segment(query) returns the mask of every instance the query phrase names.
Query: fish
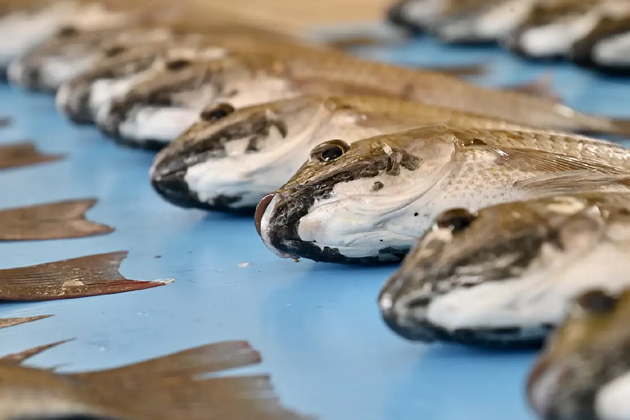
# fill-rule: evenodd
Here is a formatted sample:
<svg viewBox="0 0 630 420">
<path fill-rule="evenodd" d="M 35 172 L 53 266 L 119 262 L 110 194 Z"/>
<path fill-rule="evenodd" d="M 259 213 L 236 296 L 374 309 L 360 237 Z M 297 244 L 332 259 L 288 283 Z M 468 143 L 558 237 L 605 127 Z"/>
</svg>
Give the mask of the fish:
<svg viewBox="0 0 630 420">
<path fill-rule="evenodd" d="M 384 323 L 403 339 L 424 342 L 448 342 L 471 346 L 502 348 L 538 348 L 563 321 L 565 309 L 576 296 L 595 287 L 615 293 L 630 286 L 630 265 L 626 256 L 630 251 L 630 191 L 627 184 L 630 174 L 620 178 L 626 183 L 616 192 L 612 187 L 619 177 L 594 177 L 592 186 L 581 185 L 590 192 L 565 193 L 527 200 L 503 203 L 475 210 L 464 207 L 449 208 L 436 217 L 431 228 L 422 237 L 383 287 L 379 296 L 379 306 Z M 600 183 L 607 179 L 610 184 Z"/>
<path fill-rule="evenodd" d="M 539 2 L 533 9 L 526 20 L 518 27 L 501 40 L 502 46 L 517 54 L 533 58 L 562 58 L 566 57 L 575 43 L 593 29 L 602 18 L 603 11 L 602 0 L 549 0 Z"/>
<path fill-rule="evenodd" d="M 257 207 L 255 215 L 257 229 L 265 245 L 278 256 L 348 264 L 371 264 L 400 261 L 430 227 L 434 218 L 449 208 L 464 207 L 474 211 L 490 205 L 553 194 L 579 185 L 595 173 L 619 175 L 630 173 L 630 149 L 611 142 L 559 132 L 528 130 L 475 129 L 443 126 L 428 126 L 365 139 L 349 144 L 341 139 L 335 139 L 316 146 L 303 166 L 279 189 L 263 198 Z"/>
<path fill-rule="evenodd" d="M 71 340 L 63 340 L 44 345 L 39 346 L 21 351 L 16 353 L 10 354 L 0 357 L 0 364 L 8 364 L 19 365 L 31 358 L 48 350 L 71 341 Z M 56 369 L 53 368 L 49 371 L 53 371 Z"/>
<path fill-rule="evenodd" d="M 142 45 L 153 42 L 166 41 L 173 35 L 167 28 L 155 27 L 136 27 L 132 26 L 124 28 L 117 27 L 85 31 L 80 32 L 73 28 L 68 28 L 59 32 L 56 36 L 32 49 L 26 53 L 12 61 L 8 69 L 8 79 L 10 83 L 30 91 L 56 92 L 63 83 L 87 70 L 101 58 L 106 57 L 116 51 L 115 47 L 133 45 Z"/>
<path fill-rule="evenodd" d="M 454 7 L 451 11 L 431 25 L 431 31 L 439 37 L 443 42 L 454 43 L 474 43 L 498 41 L 518 27 L 526 18 L 539 0 L 496 0 L 481 2 L 473 1 L 461 2 L 458 7 Z"/>
<path fill-rule="evenodd" d="M 0 209 L 0 241 L 16 241 L 62 239 L 88 237 L 112 233 L 115 228 L 87 220 L 84 214 L 97 203 L 98 199 L 91 199 L 72 200 L 48 203 L 24 207 L 5 209 Z"/>
<path fill-rule="evenodd" d="M 500 120 L 465 112 L 379 96 L 359 95 L 324 95 L 312 94 L 236 109 L 227 104 L 221 104 L 203 111 L 197 121 L 178 138 L 158 153 L 149 172 L 153 189 L 168 202 L 180 207 L 240 213 L 252 213 L 259 201 L 267 194 L 281 187 L 308 157 L 312 148 L 329 139 L 342 138 L 348 143 L 381 134 L 391 133 L 424 125 L 447 124 L 481 128 L 525 128 L 517 125 L 512 126 Z"/>
<path fill-rule="evenodd" d="M 601 286 L 615 279 L 602 276 L 598 285 L 576 297 L 566 309 L 564 322 L 547 341 L 543 350 L 538 356 L 527 377 L 526 391 L 529 404 L 537 417 L 543 420 L 609 420 L 626 419 L 630 414 L 628 399 L 630 336 L 627 324 L 630 293 L 628 289 L 612 293 Z"/>
<path fill-rule="evenodd" d="M 137 281 L 127 279 L 118 272 L 120 265 L 129 253 L 125 251 L 91 255 L 29 266 L 6 269 L 0 269 L 0 300 L 11 301 L 41 301 L 65 299 L 114 294 L 163 286 L 172 283 L 173 279 L 146 281 Z"/>
<path fill-rule="evenodd" d="M 83 0 L 58 0 L 54 1 L 40 0 L 3 0 L 0 6 L 0 37 L 3 41 L 0 47 L 0 73 L 5 76 L 9 66 L 12 61 L 56 34 L 70 30 L 93 29 L 117 27 L 121 28 L 130 23 L 148 19 L 159 19 L 163 14 L 172 13 L 173 6 L 161 0 L 126 1 L 118 0 L 103 0 L 99 1 Z"/>
<path fill-rule="evenodd" d="M 43 316 L 38 316 L 19 318 L 0 318 L 0 329 L 14 326 L 26 323 L 28 323 L 48 318 L 53 315 L 41 315 Z"/>
<path fill-rule="evenodd" d="M 312 93 L 367 94 L 410 100 L 430 105 L 445 107 L 501 119 L 513 124 L 550 128 L 555 130 L 620 134 L 630 131 L 629 121 L 581 113 L 551 98 L 507 90 L 480 87 L 462 79 L 437 72 L 406 68 L 357 58 L 345 54 L 326 51 L 308 51 L 302 54 L 294 49 L 283 49 L 274 52 L 235 54 L 223 59 L 201 62 L 178 60 L 167 65 L 167 69 L 133 86 L 129 91 L 99 109 L 96 119 L 97 127 L 104 133 L 120 143 L 132 146 L 145 143 L 167 143 L 175 139 L 194 123 L 202 110 L 220 103 L 227 103 L 235 108 Z"/>
<path fill-rule="evenodd" d="M 568 59 L 581 66 L 595 68 L 602 70 L 615 70 L 626 72 L 630 69 L 630 61 L 628 57 L 630 49 L 630 5 L 624 0 L 606 2 L 601 8 L 607 8 L 598 22 L 589 33 L 573 44 L 568 54 Z"/>
<path fill-rule="evenodd" d="M 252 36 L 249 31 L 241 32 L 238 25 L 236 28 L 214 28 L 213 34 L 174 34 L 169 40 L 162 42 L 155 42 L 139 45 L 117 44 L 111 45 L 101 53 L 103 57 L 89 69 L 63 83 L 58 90 L 56 97 L 56 105 L 58 110 L 75 124 L 81 125 L 94 123 L 98 110 L 116 97 L 127 93 L 133 85 L 164 69 L 167 63 L 178 60 L 211 60 L 225 57 L 234 51 L 244 52 L 249 51 L 256 51 L 288 45 L 298 45 L 297 41 L 286 39 L 280 41 L 266 37 Z"/>
<path fill-rule="evenodd" d="M 27 141 L 22 142 L 6 143 L 0 146 L 0 171 L 10 169 L 39 164 L 48 163 L 59 161 L 65 158 L 65 154 L 51 154 L 41 153 L 35 144 Z"/>
<path fill-rule="evenodd" d="M 267 374 L 239 375 L 215 375 L 234 368 L 256 365 L 262 360 L 259 352 L 253 349 L 248 342 L 233 340 L 204 345 L 179 352 L 133 364 L 105 370 L 74 373 L 59 373 L 49 370 L 0 362 L 0 420 L 23 418 L 113 418 L 123 420 L 220 419 L 249 420 L 302 420 L 313 419 L 284 406 L 275 392 Z"/>
</svg>

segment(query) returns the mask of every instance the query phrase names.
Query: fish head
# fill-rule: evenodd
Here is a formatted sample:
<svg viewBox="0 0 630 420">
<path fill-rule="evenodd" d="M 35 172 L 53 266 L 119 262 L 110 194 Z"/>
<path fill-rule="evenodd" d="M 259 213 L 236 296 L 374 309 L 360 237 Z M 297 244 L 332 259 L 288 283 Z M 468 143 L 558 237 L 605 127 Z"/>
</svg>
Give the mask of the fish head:
<svg viewBox="0 0 630 420">
<path fill-rule="evenodd" d="M 208 55 L 177 52 L 169 52 L 167 57 L 158 59 L 151 68 L 134 79 L 122 94 L 117 95 L 114 99 L 100 106 L 96 116 L 96 124 L 104 132 L 114 138 L 139 143 L 149 140 L 158 142 L 164 145 L 174 140 L 198 120 L 199 112 L 215 103 L 231 77 L 239 77 L 242 73 L 236 61 L 222 58 L 224 50 L 208 49 Z"/>
<path fill-rule="evenodd" d="M 111 28 L 96 30 L 84 30 L 70 25 L 61 29 L 55 37 L 25 54 L 11 63 L 8 70 L 8 76 L 11 81 L 28 89 L 55 91 L 66 81 L 82 73 L 98 62 L 99 59 L 121 50 L 127 44 L 139 44 L 159 40 L 165 40 L 171 34 L 166 28 Z"/>
<path fill-rule="evenodd" d="M 602 288 L 594 288 L 576 296 L 567 309 L 564 321 L 547 341 L 528 376 L 526 391 L 530 405 L 541 418 L 552 418 L 563 419 L 578 418 L 577 414 L 589 413 L 591 418 L 615 418 L 604 415 L 612 410 L 620 414 L 627 411 L 627 407 L 618 397 L 627 398 L 627 381 L 624 377 L 630 369 L 630 362 L 627 358 L 630 336 L 627 326 L 627 321 L 630 314 L 630 289 L 617 293 L 611 293 Z M 625 390 L 623 397 L 618 393 Z"/>
<path fill-rule="evenodd" d="M 551 277 L 556 269 L 559 273 L 565 265 L 571 264 L 597 245 L 604 232 L 604 222 L 597 206 L 590 205 L 587 199 L 578 195 L 550 197 L 536 200 L 501 204 L 485 208 L 476 212 L 465 209 L 452 209 L 444 212 L 435 219 L 433 226 L 406 257 L 398 271 L 385 284 L 380 294 L 379 303 L 384 322 L 395 332 L 406 339 L 429 342 L 440 340 L 472 345 L 501 347 L 538 345 L 562 316 L 562 303 L 585 286 L 577 281 L 573 287 Z"/>
<path fill-rule="evenodd" d="M 366 263 L 399 260 L 407 250 L 396 247 L 406 240 L 411 246 L 415 241 L 400 224 L 401 218 L 414 218 L 414 213 L 408 214 L 410 204 L 416 204 L 450 171 L 454 149 L 453 138 L 444 135 L 446 127 L 426 127 L 362 140 L 350 144 L 340 138 L 324 142 L 313 148 L 308 159 L 289 181 L 274 193 L 265 197 L 257 206 L 256 219 L 259 233 L 266 246 L 279 256 L 301 257 L 320 261 L 354 263 Z M 417 216 L 417 223 L 424 223 Z"/>
<path fill-rule="evenodd" d="M 151 181 L 154 188 L 163 198 L 175 205 L 225 211 L 252 211 L 263 197 L 286 182 L 308 155 L 311 141 L 315 133 L 330 117 L 334 109 L 327 106 L 326 99 L 313 95 L 278 101 L 237 109 L 226 103 L 211 106 L 201 112 L 199 119 L 182 135 L 159 153 L 154 161 L 151 171 Z"/>
<path fill-rule="evenodd" d="M 132 44 L 119 42 L 110 44 L 102 52 L 96 63 L 88 70 L 64 83 L 57 92 L 56 103 L 59 110 L 76 123 L 89 123 L 93 122 L 99 109 L 130 90 L 135 80 L 139 80 L 151 70 L 156 71 L 162 69 L 169 57 L 192 55 L 191 49 L 195 49 L 199 53 L 209 50 L 217 54 L 223 53 L 223 49 L 197 45 L 202 43 L 187 39 L 180 42 L 162 41 L 149 42 L 140 44 Z"/>
</svg>

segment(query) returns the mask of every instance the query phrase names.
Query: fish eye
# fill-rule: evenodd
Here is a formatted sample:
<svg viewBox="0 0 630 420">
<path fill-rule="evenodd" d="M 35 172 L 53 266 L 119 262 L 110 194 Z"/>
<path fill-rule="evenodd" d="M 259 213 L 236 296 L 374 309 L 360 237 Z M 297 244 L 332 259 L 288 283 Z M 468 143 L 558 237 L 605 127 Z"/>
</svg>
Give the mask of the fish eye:
<svg viewBox="0 0 630 420">
<path fill-rule="evenodd" d="M 321 144 L 315 147 L 312 151 L 310 157 L 310 161 L 319 162 L 330 162 L 336 160 L 344 154 L 350 149 L 350 145 L 345 142 L 341 140 L 337 139 L 338 140 L 332 140 Z"/>
<path fill-rule="evenodd" d="M 113 57 L 122 53 L 127 49 L 124 46 L 116 45 L 106 49 L 104 53 L 107 57 Z"/>
<path fill-rule="evenodd" d="M 165 67 L 169 70 L 174 71 L 178 71 L 190 66 L 191 62 L 188 60 L 182 59 L 178 59 L 176 60 L 172 60 L 167 62 Z"/>
<path fill-rule="evenodd" d="M 208 122 L 215 121 L 219 120 L 226 117 L 235 112 L 235 108 L 231 105 L 226 103 L 221 103 L 213 108 L 202 111 L 200 115 L 201 119 Z"/>
<path fill-rule="evenodd" d="M 57 33 L 58 38 L 59 37 L 67 37 L 76 36 L 79 32 L 77 28 L 72 26 L 66 26 L 61 28 L 60 28 Z"/>
<path fill-rule="evenodd" d="M 442 229 L 449 229 L 455 233 L 463 231 L 468 228 L 477 217 L 477 215 L 463 208 L 455 208 L 442 213 L 435 219 L 435 227 Z"/>
<path fill-rule="evenodd" d="M 574 302 L 574 306 L 580 313 L 593 314 L 606 314 L 611 312 L 615 309 L 618 299 L 617 297 L 608 294 L 602 290 L 593 290 L 582 294 L 577 297 Z"/>
</svg>

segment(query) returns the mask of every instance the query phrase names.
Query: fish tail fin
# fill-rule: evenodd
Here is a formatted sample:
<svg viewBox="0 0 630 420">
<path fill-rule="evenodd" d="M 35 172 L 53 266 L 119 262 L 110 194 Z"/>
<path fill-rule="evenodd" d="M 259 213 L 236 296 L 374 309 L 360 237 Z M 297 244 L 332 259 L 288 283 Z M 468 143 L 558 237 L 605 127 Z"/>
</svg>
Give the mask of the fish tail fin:
<svg viewBox="0 0 630 420">
<path fill-rule="evenodd" d="M 65 260 L 18 268 L 0 270 L 0 299 L 15 301 L 39 301 L 76 298 L 120 293 L 146 289 L 165 285 L 171 283 L 172 279 L 148 281 L 129 280 L 120 274 L 119 267 L 127 255 L 127 251 L 120 251 L 111 253 L 92 255 Z"/>
<path fill-rule="evenodd" d="M 85 213 L 96 204 L 97 199 L 85 199 L 52 203 L 0 211 L 0 240 L 40 240 L 84 237 L 102 235 L 114 231 L 111 227 L 90 221 L 86 218 Z M 28 227 L 24 227 L 24 220 L 28 220 Z"/>
<path fill-rule="evenodd" d="M 239 420 L 254 419 L 299 419 L 281 406 L 266 375 L 246 376 L 222 376 L 202 377 L 207 374 L 255 364 L 261 361 L 260 354 L 244 341 L 226 341 L 194 348 L 136 364 L 110 370 L 73 375 L 84 389 L 89 389 L 95 400 L 117 411 L 110 413 L 123 417 L 134 417 L 142 420 L 197 419 L 219 418 Z"/>
<path fill-rule="evenodd" d="M 6 328 L 22 324 L 36 321 L 48 318 L 54 315 L 42 315 L 38 316 L 19 318 L 10 318 L 0 319 L 0 328 Z"/>
<path fill-rule="evenodd" d="M 52 348 L 71 341 L 74 339 L 68 339 L 40 346 L 25 350 L 21 352 L 6 355 L 0 358 L 0 363 L 18 364 L 18 365 L 30 358 Z"/>
</svg>

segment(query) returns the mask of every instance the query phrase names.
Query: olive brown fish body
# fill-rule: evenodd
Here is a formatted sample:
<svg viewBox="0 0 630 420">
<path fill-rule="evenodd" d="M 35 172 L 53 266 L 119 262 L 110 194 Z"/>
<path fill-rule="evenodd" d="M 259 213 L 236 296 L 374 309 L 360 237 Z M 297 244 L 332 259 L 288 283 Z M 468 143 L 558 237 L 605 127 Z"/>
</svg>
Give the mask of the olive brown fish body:
<svg viewBox="0 0 630 420">
<path fill-rule="evenodd" d="M 449 207 L 466 207 L 475 210 L 490 205 L 556 193 L 559 189 L 574 186 L 579 174 L 589 174 L 593 171 L 622 175 L 630 170 L 630 150 L 616 144 L 586 137 L 540 131 L 476 129 L 436 126 L 415 129 L 366 139 L 347 145 L 321 143 L 291 179 L 258 207 L 257 216 L 263 241 L 273 251 L 281 256 L 301 257 L 321 261 L 353 263 L 372 263 L 400 259 L 430 227 L 434 217 Z M 335 149 L 326 155 L 321 154 L 322 148 Z M 575 174 L 574 181 L 560 177 Z"/>
<path fill-rule="evenodd" d="M 368 90 L 373 94 L 411 100 L 430 105 L 452 108 L 504 120 L 509 123 L 571 131 L 584 131 L 614 133 L 628 132 L 628 122 L 584 114 L 548 98 L 511 91 L 479 87 L 461 79 L 436 72 L 411 69 L 359 59 L 340 53 L 284 48 L 272 52 L 250 53 L 205 63 L 196 63 L 174 70 L 166 71 L 132 87 L 128 93 L 100 111 L 96 122 L 105 132 L 114 136 L 137 138 L 153 135 L 165 142 L 171 141 L 192 124 L 197 113 L 206 106 L 226 102 L 237 108 L 249 105 L 321 91 L 326 83 L 337 83 L 341 93 L 347 93 L 346 87 Z"/>
<path fill-rule="evenodd" d="M 207 109 L 185 133 L 158 154 L 151 169 L 151 181 L 156 191 L 169 202 L 178 206 L 227 211 L 252 211 L 265 195 L 281 187 L 309 156 L 311 149 L 326 140 L 341 138 L 348 144 L 365 138 L 425 125 L 445 124 L 479 128 L 510 128 L 509 124 L 499 120 L 447 108 L 435 107 L 414 102 L 376 96 L 331 96 L 314 94 L 237 109 L 225 105 Z"/>
<path fill-rule="evenodd" d="M 614 292 L 606 290 L 606 283 L 621 281 L 608 277 L 604 271 L 598 278 L 601 284 L 577 296 L 568 306 L 564 321 L 547 342 L 530 373 L 527 384 L 527 394 L 530 405 L 541 420 L 622 420 L 630 417 L 630 406 L 628 398 L 630 390 L 630 330 L 627 325 L 630 314 L 630 289 Z"/>
<path fill-rule="evenodd" d="M 502 44 L 514 52 L 530 57 L 539 58 L 555 58 L 566 57 L 570 52 L 573 45 L 589 33 L 607 13 L 607 2 L 619 2 L 619 0 L 551 0 L 538 2 L 524 22 L 507 36 L 502 39 Z"/>
<path fill-rule="evenodd" d="M 476 211 L 465 208 L 452 208 L 437 216 L 431 229 L 419 241 L 381 291 L 379 302 L 384 320 L 391 329 L 406 339 L 424 341 L 451 341 L 463 344 L 502 347 L 520 347 L 540 344 L 562 320 L 565 309 L 571 300 L 584 291 L 597 287 L 614 292 L 630 286 L 630 262 L 626 256 L 630 251 L 630 200 L 629 175 L 623 175 L 624 185 L 604 185 L 601 192 L 566 194 L 495 205 Z M 617 177 L 609 177 L 611 184 Z"/>
</svg>

